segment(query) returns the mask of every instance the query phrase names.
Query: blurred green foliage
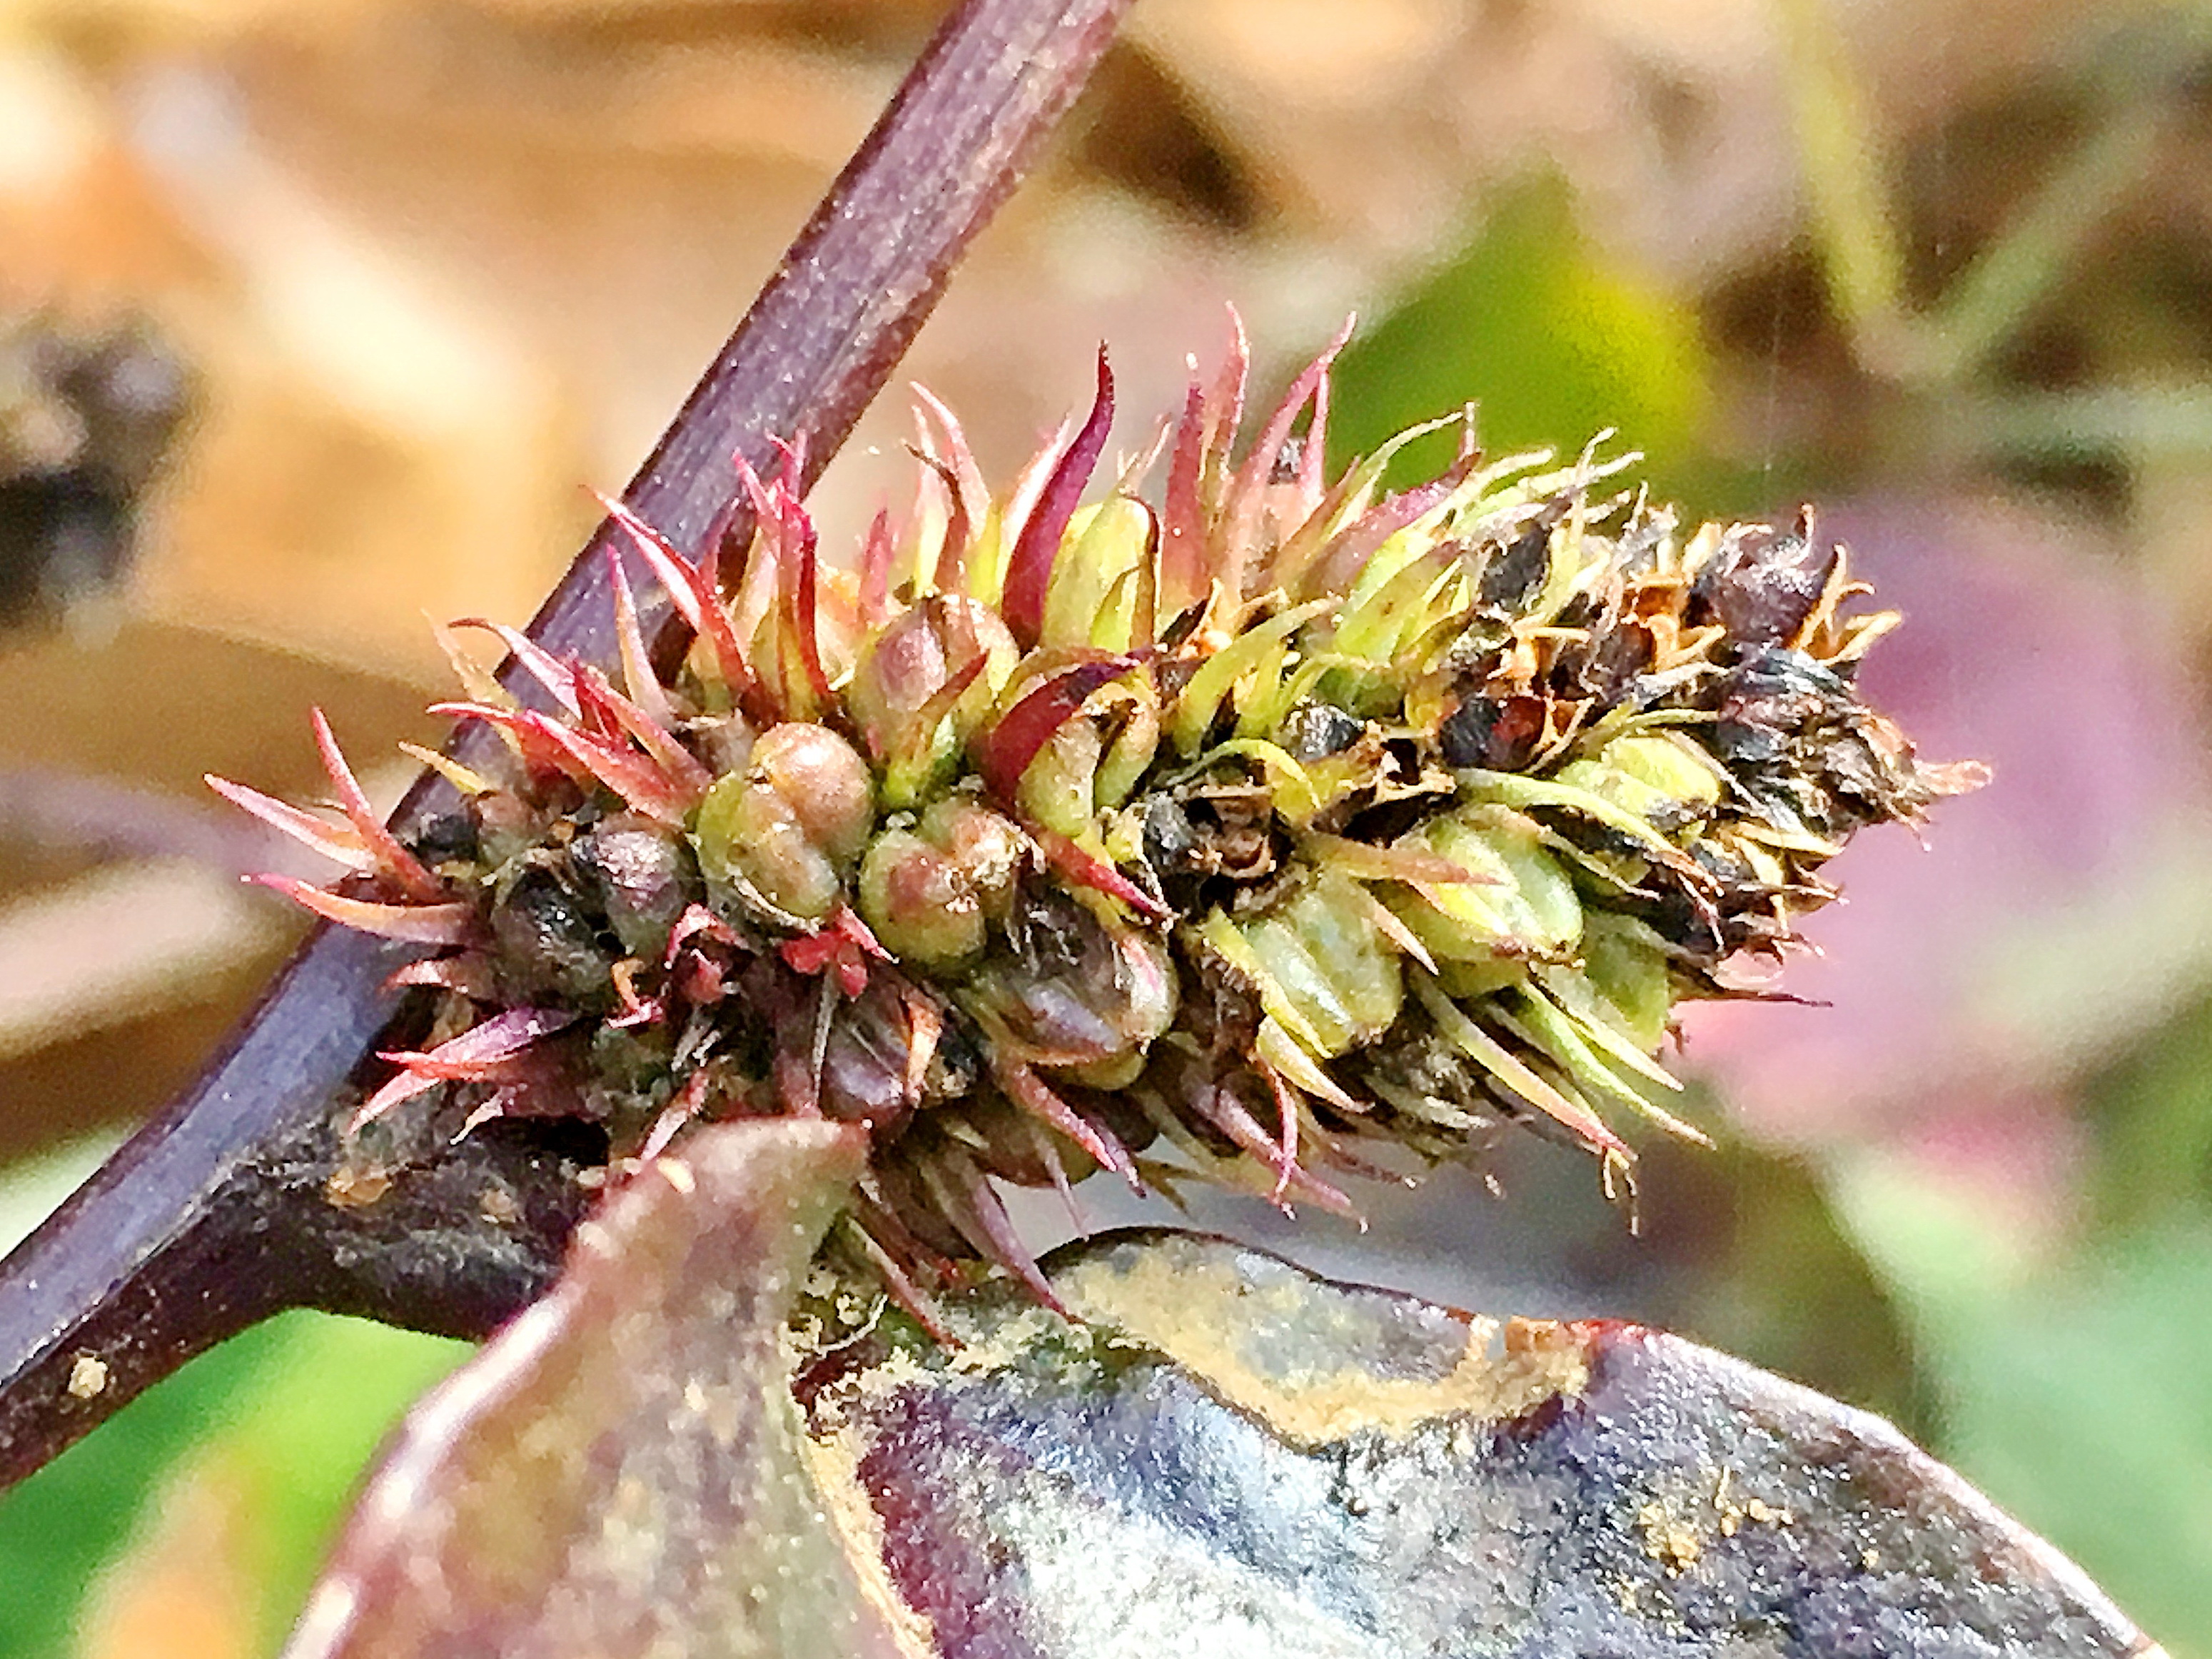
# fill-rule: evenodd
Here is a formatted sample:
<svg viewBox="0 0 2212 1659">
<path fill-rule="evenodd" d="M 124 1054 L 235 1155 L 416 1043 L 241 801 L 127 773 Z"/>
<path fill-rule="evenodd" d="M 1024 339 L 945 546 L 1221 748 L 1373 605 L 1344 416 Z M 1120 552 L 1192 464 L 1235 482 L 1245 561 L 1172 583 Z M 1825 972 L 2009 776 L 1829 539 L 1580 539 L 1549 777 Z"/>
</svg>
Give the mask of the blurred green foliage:
<svg viewBox="0 0 2212 1659">
<path fill-rule="evenodd" d="M 2068 1553 L 2130 1613 L 2180 1655 L 2208 1651 L 2191 1643 L 2212 1626 L 2212 1217 L 2099 1235 L 2059 1255 L 2013 1249 L 2007 1222 L 1896 1159 L 1870 1153 L 1838 1164 L 1832 1188 L 1839 1209 L 1905 1310 L 1939 1418 L 1936 1449 L 1999 1504 Z"/>
<path fill-rule="evenodd" d="M 1990 1495 L 2081 1562 L 2116 1600 L 2153 1632 L 2170 1637 L 2175 1654 L 2198 1653 L 2212 1624 L 2212 1223 L 2117 1241 L 2083 1262 L 2010 1298 L 1995 1298 L 1923 1338 L 1943 1397 L 1945 1451 Z"/>
<path fill-rule="evenodd" d="M 0 1656 L 7 1659 L 50 1659 L 70 1651 L 82 1598 L 101 1569 L 124 1547 L 167 1472 L 201 1441 L 234 1420 L 237 1407 L 285 1346 L 286 1334 L 273 1322 L 240 1336 L 145 1394 L 101 1429 L 10 1494 L 0 1509 Z"/>
<path fill-rule="evenodd" d="M 236 1565 L 255 1591 L 264 1650 L 274 1653 L 290 1628 L 368 1457 L 410 1402 L 468 1352 L 466 1345 L 304 1311 L 276 1318 L 217 1348 L 146 1394 L 0 1504 L 0 1659 L 61 1659 L 72 1653 L 85 1597 L 131 1547 L 168 1484 L 187 1471 L 217 1467 L 243 1494 L 250 1525 Z"/>
<path fill-rule="evenodd" d="M 1653 1310 L 1644 1316 L 1710 1346 L 1815 1385 L 1847 1405 L 1879 1413 L 1910 1434 L 1924 1439 L 1935 1429 L 1911 1337 L 1891 1284 L 1863 1257 L 1828 1198 L 1817 1169 L 1802 1156 L 1759 1146 L 1731 1128 L 1728 1106 L 1701 1088 L 1688 1115 L 1712 1130 L 1718 1144 L 1711 1149 L 1676 1143 L 1648 1146 L 1639 1152 L 1639 1189 L 1650 1210 L 1645 1249 L 1692 1259 L 1674 1291 L 1680 1306 Z"/>
<path fill-rule="evenodd" d="M 1571 457 L 1605 428 L 1618 430 L 1615 447 L 1643 450 L 1655 488 L 1673 495 L 1706 479 L 1695 464 L 1698 431 L 1710 401 L 1707 367 L 1693 316 L 1674 298 L 1607 264 L 1577 225 L 1568 188 L 1553 175 L 1531 179 L 1498 201 L 1473 237 L 1352 343 L 1340 359 L 1331 436 L 1336 465 L 1371 451 L 1396 432 L 1475 402 L 1480 441 L 1492 456 L 1545 447 Z M 1452 460 L 1459 434 L 1447 430 L 1412 443 L 1395 459 L 1389 478 L 1398 488 L 1434 476 Z"/>
<path fill-rule="evenodd" d="M 2166 1025 L 2104 1070 L 2091 1085 L 2084 1107 L 2095 1132 L 2098 1156 L 2091 1192 L 2094 1225 L 2115 1234 L 2203 1224 L 2212 1218 L 2212 1001 L 2193 998 Z"/>
<path fill-rule="evenodd" d="M 211 1449 L 250 1481 L 258 1522 L 253 1576 L 262 1589 L 262 1627 L 270 1651 L 279 1646 L 305 1600 L 363 1469 L 398 1418 L 417 1396 L 473 1351 L 470 1345 L 393 1329 L 362 1321 L 301 1313 L 288 1317 L 289 1345 L 258 1377 L 232 1429 Z"/>
</svg>

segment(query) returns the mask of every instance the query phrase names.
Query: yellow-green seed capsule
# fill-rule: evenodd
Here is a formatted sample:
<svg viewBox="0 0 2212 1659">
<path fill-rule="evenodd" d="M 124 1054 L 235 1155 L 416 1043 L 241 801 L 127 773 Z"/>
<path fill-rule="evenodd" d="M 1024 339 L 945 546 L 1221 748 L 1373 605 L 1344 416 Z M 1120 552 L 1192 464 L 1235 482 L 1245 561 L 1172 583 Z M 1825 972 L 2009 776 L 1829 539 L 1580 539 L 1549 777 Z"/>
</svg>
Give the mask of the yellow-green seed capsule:
<svg viewBox="0 0 2212 1659">
<path fill-rule="evenodd" d="M 1112 650 L 1126 650 L 1133 641 L 1133 612 L 1154 525 L 1152 513 L 1140 502 L 1124 495 L 1077 510 L 1069 521 L 1049 584 L 1039 641 L 1046 647 L 1089 646 Z"/>
<path fill-rule="evenodd" d="M 1263 1000 L 1279 1018 L 1278 1001 L 1296 1017 L 1282 1023 L 1301 1036 L 1317 1040 L 1322 1056 L 1334 1056 L 1380 1035 L 1397 1018 L 1404 988 L 1397 955 L 1378 931 L 1371 899 L 1359 884 L 1329 872 L 1304 883 L 1259 921 L 1238 927 L 1252 957 L 1265 975 L 1261 987 Z"/>
<path fill-rule="evenodd" d="M 1582 939 L 1582 977 L 1616 1018 L 1620 1028 L 1644 1050 L 1656 1049 L 1665 1036 L 1674 1002 L 1666 945 L 1650 927 L 1629 917 L 1595 909 L 1588 915 Z"/>
<path fill-rule="evenodd" d="M 1475 961 L 1561 957 L 1570 952 L 1582 934 L 1583 909 L 1564 867 L 1542 844 L 1541 831 L 1530 819 L 1504 808 L 1467 806 L 1433 820 L 1407 839 L 1407 843 L 1458 866 L 1475 878 L 1469 882 L 1426 884 L 1420 891 L 1401 887 L 1388 899 L 1393 910 L 1438 960 Z"/>
<path fill-rule="evenodd" d="M 1568 763 L 1555 775 L 1559 784 L 1581 789 L 1649 823 L 1656 831 L 1671 836 L 1705 817 L 1721 799 L 1722 784 L 1714 763 L 1679 733 L 1637 733 L 1612 739 L 1594 756 Z"/>
<path fill-rule="evenodd" d="M 860 912 L 879 941 L 901 960 L 942 967 L 978 954 L 987 940 L 982 906 L 957 862 L 950 854 L 910 830 L 894 829 L 878 834 L 862 860 L 858 884 Z"/>
<path fill-rule="evenodd" d="M 864 848 L 873 818 L 872 787 L 866 763 L 844 739 L 823 726 L 793 721 L 770 728 L 753 745 L 748 771 L 717 780 L 699 808 L 693 831 L 702 868 L 711 880 L 745 883 L 770 904 L 802 921 L 827 917 L 842 896 L 843 877 Z"/>
<path fill-rule="evenodd" d="M 1104 741 L 1096 723 L 1080 716 L 1060 728 L 1041 749 L 1023 775 L 1018 790 L 1019 805 L 1032 822 L 1074 839 L 1088 835 L 1095 820 L 1097 777 L 1104 752 Z"/>
</svg>

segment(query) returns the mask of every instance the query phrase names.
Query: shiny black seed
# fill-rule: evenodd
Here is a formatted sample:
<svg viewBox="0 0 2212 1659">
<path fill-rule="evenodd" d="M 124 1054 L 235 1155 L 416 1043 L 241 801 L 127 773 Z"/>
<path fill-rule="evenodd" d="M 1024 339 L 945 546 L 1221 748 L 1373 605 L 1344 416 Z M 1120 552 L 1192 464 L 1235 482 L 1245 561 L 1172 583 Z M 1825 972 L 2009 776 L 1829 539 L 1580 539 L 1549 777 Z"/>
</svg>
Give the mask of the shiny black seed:
<svg viewBox="0 0 2212 1659">
<path fill-rule="evenodd" d="M 983 1041 L 956 1008 L 949 1011 L 923 1086 L 926 1097 L 937 1099 L 951 1099 L 967 1096 L 979 1086 L 984 1072 Z"/>
<path fill-rule="evenodd" d="M 1206 610 L 1206 601 L 1202 599 L 1191 605 L 1180 613 L 1162 630 L 1158 644 L 1159 650 L 1164 654 L 1174 652 L 1194 633 Z"/>
<path fill-rule="evenodd" d="M 426 864 L 434 867 L 448 863 L 474 864 L 481 856 L 481 842 L 477 826 L 472 816 L 462 811 L 441 814 L 425 823 L 410 840 L 410 849 Z"/>
<path fill-rule="evenodd" d="M 599 920 L 581 894 L 556 869 L 544 864 L 531 864 L 511 881 L 492 910 L 491 921 L 496 948 L 495 963 L 504 992 L 520 1000 L 554 995 L 590 1008 L 605 1007 L 611 1000 L 610 972 L 614 954 L 602 941 Z"/>
<path fill-rule="evenodd" d="M 1439 741 L 1447 766 L 1467 767 L 1500 770 L 1518 769 L 1531 756 L 1543 728 L 1540 701 L 1532 696 L 1518 696 L 1500 701 L 1478 696 L 1465 698 L 1443 721 L 1439 732 Z"/>
<path fill-rule="evenodd" d="M 1446 764 L 1457 768 L 1486 767 L 1492 735 L 1502 711 L 1499 704 L 1486 697 L 1468 697 L 1443 721 L 1438 736 Z"/>
<path fill-rule="evenodd" d="M 1513 542 L 1493 551 L 1485 563 L 1479 589 L 1480 600 L 1485 607 L 1515 612 L 1526 606 L 1540 589 L 1549 566 L 1550 525 L 1540 523 L 1532 526 Z"/>
<path fill-rule="evenodd" d="M 1366 731 L 1364 723 L 1341 709 L 1326 703 L 1302 703 L 1285 719 L 1281 733 L 1283 746 L 1300 763 L 1314 762 L 1350 749 Z"/>
<path fill-rule="evenodd" d="M 1699 574 L 1692 586 L 1686 616 L 1692 625 L 1717 622 L 1741 647 L 1779 646 L 1796 635 L 1811 614 L 1830 580 L 1839 552 L 1833 545 L 1822 551 L 1809 538 L 1809 520 L 1802 520 L 1799 530 L 1778 533 L 1764 526 L 1749 526 L 1730 534 L 1723 548 Z"/>
</svg>

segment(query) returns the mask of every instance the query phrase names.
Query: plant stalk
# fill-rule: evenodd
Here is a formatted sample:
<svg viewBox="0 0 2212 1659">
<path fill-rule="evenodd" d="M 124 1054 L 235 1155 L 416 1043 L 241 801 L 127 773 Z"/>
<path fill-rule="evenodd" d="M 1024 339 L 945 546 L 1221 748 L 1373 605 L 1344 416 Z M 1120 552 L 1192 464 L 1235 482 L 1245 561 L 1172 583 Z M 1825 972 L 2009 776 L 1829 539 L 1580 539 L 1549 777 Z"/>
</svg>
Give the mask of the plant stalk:
<svg viewBox="0 0 2212 1659">
<path fill-rule="evenodd" d="M 271 1313 L 293 1305 L 332 1309 L 442 1334 L 481 1337 L 546 1288 L 591 1194 L 577 1181 L 592 1156 L 546 1126 L 509 1125 L 440 1152 L 374 1202 L 336 1202 L 349 1088 L 400 1003 L 386 982 L 410 951 L 358 933 L 325 926 L 311 936 L 196 1084 L 156 1115 L 0 1267 L 0 1490 L 27 1476 L 184 1360 Z M 803 445 L 809 483 L 835 453 L 930 313 L 962 252 L 1015 186 L 1098 62 L 1130 0 L 967 0 L 951 15 L 626 491 L 627 506 L 694 557 L 713 536 L 750 536 L 732 457 L 768 472 L 779 441 Z M 608 667 L 616 653 L 607 552 L 623 546 L 614 525 L 603 521 L 529 629 L 554 653 Z M 680 647 L 680 623 L 665 594 L 640 577 L 642 621 L 665 651 Z M 404 834 L 451 805 L 445 785 L 426 776 L 393 818 Z M 489 735 L 477 729 L 455 745 L 461 756 Z"/>
</svg>

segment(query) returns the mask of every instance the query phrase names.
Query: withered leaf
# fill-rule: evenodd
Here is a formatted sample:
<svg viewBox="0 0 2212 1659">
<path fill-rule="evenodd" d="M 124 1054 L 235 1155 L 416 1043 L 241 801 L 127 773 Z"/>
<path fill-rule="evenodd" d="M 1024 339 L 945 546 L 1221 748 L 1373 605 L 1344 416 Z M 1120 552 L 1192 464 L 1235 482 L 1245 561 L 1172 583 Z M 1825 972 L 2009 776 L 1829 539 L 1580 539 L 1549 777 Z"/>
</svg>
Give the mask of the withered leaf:
<svg viewBox="0 0 2212 1659">
<path fill-rule="evenodd" d="M 1619 1322 L 1491 1322 L 1378 1290 L 1336 1285 L 1225 1241 L 1170 1231 L 1106 1235 L 1046 1259 L 1070 1323 L 1003 1280 L 942 1305 L 957 1345 L 936 1343 L 861 1281 L 800 1277 L 859 1156 L 849 1131 L 780 1121 L 702 1130 L 675 1164 L 635 1179 L 589 1228 L 561 1287 L 423 1407 L 368 1494 L 292 1648 L 293 1656 L 728 1655 L 944 1659 L 1158 1659 L 1163 1656 L 1801 1655 L 2028 1658 L 2158 1654 L 2074 1567 L 1877 1419 L 1681 1340 Z"/>
<path fill-rule="evenodd" d="M 798 1420 L 784 1382 L 783 1315 L 862 1158 L 859 1133 L 823 1122 L 736 1123 L 694 1134 L 682 1153 L 640 1174 L 581 1229 L 557 1288 L 508 1325 L 479 1357 L 419 1406 L 365 1494 L 288 1651 L 293 1658 L 400 1659 L 723 1655 L 762 1659 L 890 1655 L 898 1651 L 867 1603 L 799 1462 Z"/>
</svg>

